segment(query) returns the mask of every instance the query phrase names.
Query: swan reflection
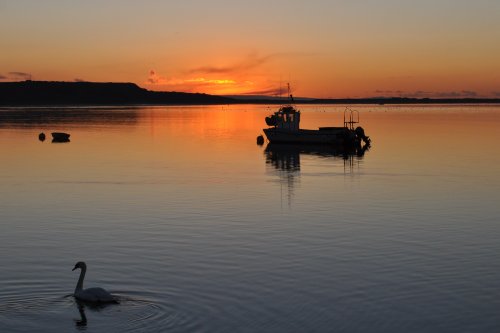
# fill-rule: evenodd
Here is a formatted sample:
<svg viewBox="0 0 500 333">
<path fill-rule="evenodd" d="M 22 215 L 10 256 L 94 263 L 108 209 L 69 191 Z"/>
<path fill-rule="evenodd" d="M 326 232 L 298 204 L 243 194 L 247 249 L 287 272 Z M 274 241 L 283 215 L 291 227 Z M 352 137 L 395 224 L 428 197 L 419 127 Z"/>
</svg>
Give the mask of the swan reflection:
<svg viewBox="0 0 500 333">
<path fill-rule="evenodd" d="M 77 305 L 80 316 L 80 319 L 74 319 L 75 325 L 78 328 L 83 328 L 87 326 L 87 318 L 85 312 L 85 305 L 83 302 L 76 300 Z"/>
<path fill-rule="evenodd" d="M 79 329 L 86 329 L 88 322 L 87 316 L 86 315 L 86 311 L 99 312 L 103 310 L 107 307 L 113 305 L 113 303 L 90 303 L 75 299 L 75 300 L 80 317 L 80 318 L 73 319 L 76 328 Z"/>
</svg>

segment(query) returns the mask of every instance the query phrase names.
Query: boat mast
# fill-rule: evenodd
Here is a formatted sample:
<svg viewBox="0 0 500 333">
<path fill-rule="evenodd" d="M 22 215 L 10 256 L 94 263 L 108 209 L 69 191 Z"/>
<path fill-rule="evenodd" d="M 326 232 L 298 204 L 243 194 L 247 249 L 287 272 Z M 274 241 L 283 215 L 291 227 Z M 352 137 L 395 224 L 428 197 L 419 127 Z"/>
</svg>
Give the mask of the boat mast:
<svg viewBox="0 0 500 333">
<path fill-rule="evenodd" d="M 282 96 L 282 79 L 280 75 L 279 93 L 279 98 L 281 102 Z"/>
</svg>

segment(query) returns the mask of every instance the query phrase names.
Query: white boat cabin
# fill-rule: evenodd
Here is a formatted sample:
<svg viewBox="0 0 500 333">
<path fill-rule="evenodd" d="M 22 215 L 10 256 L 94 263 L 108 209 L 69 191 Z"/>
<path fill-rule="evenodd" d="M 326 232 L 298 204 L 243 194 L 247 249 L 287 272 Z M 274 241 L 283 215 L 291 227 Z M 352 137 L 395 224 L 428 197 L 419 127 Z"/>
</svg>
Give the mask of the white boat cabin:
<svg viewBox="0 0 500 333">
<path fill-rule="evenodd" d="M 288 106 L 283 106 L 276 112 L 270 117 L 266 117 L 266 121 L 267 125 L 272 126 L 276 128 L 285 129 L 291 131 L 299 131 L 300 115 L 300 111 L 295 109 L 292 105 L 286 105 Z"/>
</svg>

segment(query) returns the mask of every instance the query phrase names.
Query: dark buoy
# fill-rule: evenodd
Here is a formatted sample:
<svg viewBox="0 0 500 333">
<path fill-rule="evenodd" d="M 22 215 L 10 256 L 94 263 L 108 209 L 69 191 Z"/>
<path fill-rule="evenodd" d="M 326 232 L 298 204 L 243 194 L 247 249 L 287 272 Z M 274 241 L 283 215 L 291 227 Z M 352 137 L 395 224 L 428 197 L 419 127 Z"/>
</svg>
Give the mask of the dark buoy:
<svg viewBox="0 0 500 333">
<path fill-rule="evenodd" d="M 259 145 L 263 145 L 264 143 L 264 137 L 261 135 L 260 134 L 257 138 L 257 144 Z"/>
<path fill-rule="evenodd" d="M 41 142 L 45 141 L 46 137 L 44 133 L 42 132 L 41 132 L 38 137 L 40 141 L 43 141 Z"/>
</svg>

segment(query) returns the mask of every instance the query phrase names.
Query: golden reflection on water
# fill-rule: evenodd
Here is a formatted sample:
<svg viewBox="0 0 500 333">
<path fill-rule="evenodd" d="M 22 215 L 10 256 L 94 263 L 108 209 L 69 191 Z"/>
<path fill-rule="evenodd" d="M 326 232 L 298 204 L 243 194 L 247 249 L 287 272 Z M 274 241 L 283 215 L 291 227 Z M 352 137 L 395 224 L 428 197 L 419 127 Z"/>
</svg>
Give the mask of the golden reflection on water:
<svg viewBox="0 0 500 333">
<path fill-rule="evenodd" d="M 396 320 L 382 325 L 392 331 L 405 331 L 416 317 L 434 323 L 438 320 L 453 332 L 468 323 L 480 332 L 497 318 L 498 299 L 483 297 L 498 291 L 498 194 L 500 190 L 497 149 L 500 108 L 495 106 L 359 106 L 361 124 L 372 140 L 372 147 L 361 156 L 352 157 L 352 171 L 344 155 L 312 147 L 287 146 L 282 150 L 256 144 L 256 136 L 262 133 L 264 118 L 277 107 L 242 105 L 238 106 L 57 109 L 54 114 L 40 112 L 30 117 L 28 108 L 12 118 L 0 113 L 1 192 L 0 227 L 2 274 L 3 298 L 23 309 L 24 300 L 66 294 L 75 288 L 67 263 L 83 256 L 95 265 L 92 278 L 115 287 L 126 296 L 150 301 L 162 316 L 173 322 L 174 331 L 187 332 L 206 326 L 208 331 L 233 331 L 241 322 L 258 323 L 256 331 L 280 317 L 286 323 L 302 317 L 305 330 L 327 330 L 337 323 L 344 324 L 347 330 L 368 331 L 378 323 L 366 313 L 379 313 Z M 0 320 L 16 327 L 25 322 L 36 323 L 50 331 L 65 314 L 72 327 L 77 309 L 57 300 L 45 311 L 53 316 L 41 320 L 38 310 L 16 318 L 16 312 L 3 309 Z M 309 105 L 301 107 L 304 128 L 338 125 L 342 123 L 344 106 Z M 123 303 L 109 316 L 87 311 L 89 329 L 99 322 L 127 322 L 136 311 Z M 71 133 L 71 143 L 57 144 L 37 140 L 40 132 L 62 131 Z M 148 314 L 140 324 L 160 331 L 165 323 Z M 228 316 L 210 316 L 226 306 Z M 281 331 L 292 331 L 298 327 L 291 325 Z M 328 307 L 341 310 L 324 312 Z"/>
<path fill-rule="evenodd" d="M 64 109 L 32 110 L 7 110 L 24 113 L 11 121 L 5 115 L 6 109 L 0 110 L 3 115 L 0 131 L 0 149 L 3 155 L 9 157 L 4 163 L 3 167 L 14 173 L 28 172 L 32 166 L 48 170 L 67 165 L 76 170 L 80 167 L 86 169 L 85 173 L 90 173 L 93 165 L 100 164 L 100 168 L 108 168 L 111 175 L 115 163 L 128 163 L 132 166 L 147 163 L 157 163 L 184 170 L 185 176 L 196 174 L 197 168 L 213 169 L 212 175 L 228 173 L 245 173 L 247 169 L 264 168 L 260 159 L 248 159 L 249 154 L 265 149 L 254 144 L 256 136 L 261 134 L 265 125 L 264 117 L 275 110 L 276 106 L 254 105 L 217 106 L 113 108 L 71 109 L 64 115 Z M 480 165 L 484 168 L 491 169 L 487 164 L 499 161 L 494 153 L 499 136 L 497 129 L 500 122 L 500 113 L 497 106 L 354 106 L 360 113 L 360 124 L 372 139 L 372 153 L 369 158 L 370 171 L 399 172 L 405 171 L 434 173 L 436 169 L 446 171 L 449 166 L 468 168 Z M 343 122 L 344 107 L 328 105 L 300 105 L 303 128 L 316 128 L 320 126 L 338 126 Z M 47 135 L 52 131 L 67 131 L 71 133 L 71 142 L 63 145 L 52 145 L 49 140 L 42 142 L 37 140 L 38 133 L 45 131 Z"/>
</svg>

